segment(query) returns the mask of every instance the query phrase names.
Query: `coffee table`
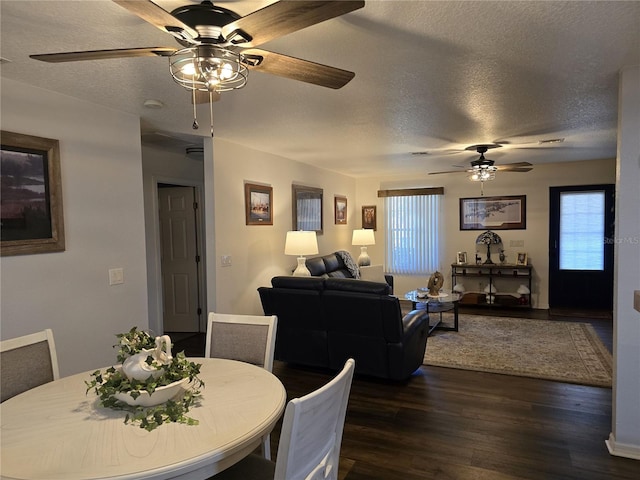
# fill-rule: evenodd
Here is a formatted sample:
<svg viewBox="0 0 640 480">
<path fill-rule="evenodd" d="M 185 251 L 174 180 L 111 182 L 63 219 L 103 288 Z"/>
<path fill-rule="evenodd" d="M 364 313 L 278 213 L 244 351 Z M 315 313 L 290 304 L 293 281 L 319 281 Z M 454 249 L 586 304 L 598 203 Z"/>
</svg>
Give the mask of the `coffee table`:
<svg viewBox="0 0 640 480">
<path fill-rule="evenodd" d="M 403 298 L 412 302 L 412 308 L 417 309 L 419 304 L 423 304 L 429 313 L 439 313 L 439 317 L 436 322 L 432 324 L 430 319 L 429 335 L 436 329 L 451 331 L 458 331 L 459 324 L 458 313 L 458 307 L 461 296 L 457 293 L 453 292 L 448 293 L 446 292 L 440 293 L 438 297 L 433 296 L 428 296 L 426 291 L 421 289 L 417 289 L 406 293 Z M 453 311 L 454 322 L 453 326 L 442 324 L 442 313 Z"/>
</svg>

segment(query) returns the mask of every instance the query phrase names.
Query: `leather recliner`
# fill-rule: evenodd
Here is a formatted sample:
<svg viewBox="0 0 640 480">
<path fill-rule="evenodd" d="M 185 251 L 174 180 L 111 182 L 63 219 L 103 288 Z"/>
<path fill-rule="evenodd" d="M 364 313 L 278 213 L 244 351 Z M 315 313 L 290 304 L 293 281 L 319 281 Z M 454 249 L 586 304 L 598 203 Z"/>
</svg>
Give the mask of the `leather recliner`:
<svg viewBox="0 0 640 480">
<path fill-rule="evenodd" d="M 288 277 L 281 276 L 272 278 L 272 287 L 262 287 L 258 289 L 265 315 L 278 315 L 278 325 L 276 337 L 275 358 L 288 363 L 339 370 L 348 358 L 354 358 L 356 362 L 356 373 L 394 380 L 406 380 L 422 364 L 428 336 L 428 313 L 424 310 L 414 310 L 403 317 L 398 298 L 390 295 L 388 284 L 344 278 Z"/>
<path fill-rule="evenodd" d="M 335 252 L 330 254 L 306 259 L 305 263 L 312 276 L 320 277 L 339 278 L 355 278 L 347 266 L 342 258 L 338 253 Z M 390 293 L 393 293 L 394 281 L 393 275 L 385 274 L 384 276 L 387 283 L 390 287 Z"/>
</svg>

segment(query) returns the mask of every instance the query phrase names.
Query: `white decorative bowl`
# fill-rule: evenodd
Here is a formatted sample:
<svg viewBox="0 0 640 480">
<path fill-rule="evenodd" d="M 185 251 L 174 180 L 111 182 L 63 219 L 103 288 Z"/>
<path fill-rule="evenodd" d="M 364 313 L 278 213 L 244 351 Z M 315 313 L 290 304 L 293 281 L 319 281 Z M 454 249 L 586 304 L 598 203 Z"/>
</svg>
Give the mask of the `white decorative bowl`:
<svg viewBox="0 0 640 480">
<path fill-rule="evenodd" d="M 137 406 L 150 407 L 159 405 L 173 399 L 179 392 L 179 391 L 184 384 L 189 381 L 188 377 L 180 380 L 158 388 L 151 394 L 145 391 L 140 391 L 140 395 L 134 399 L 129 393 L 121 392 L 115 393 L 114 396 L 117 400 L 121 401 L 131 406 Z"/>
</svg>

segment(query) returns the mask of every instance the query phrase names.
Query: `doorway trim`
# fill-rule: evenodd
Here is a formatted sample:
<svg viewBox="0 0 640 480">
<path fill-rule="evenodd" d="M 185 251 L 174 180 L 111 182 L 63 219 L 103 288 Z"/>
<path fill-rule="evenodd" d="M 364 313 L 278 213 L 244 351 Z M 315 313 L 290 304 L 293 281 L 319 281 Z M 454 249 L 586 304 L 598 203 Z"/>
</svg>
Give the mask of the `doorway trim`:
<svg viewBox="0 0 640 480">
<path fill-rule="evenodd" d="M 152 205 L 152 219 L 154 276 L 153 280 L 155 287 L 155 305 L 156 318 L 149 318 L 149 326 L 151 330 L 160 334 L 164 332 L 164 320 L 163 315 L 164 305 L 161 260 L 161 238 L 159 217 L 158 184 L 169 184 L 181 187 L 193 187 L 196 201 L 198 205 L 196 212 L 197 246 L 200 256 L 198 267 L 199 296 L 201 300 L 202 313 L 199 319 L 199 332 L 206 332 L 206 311 L 207 313 L 206 280 L 204 270 L 206 263 L 206 252 L 204 240 L 205 232 L 203 205 L 203 196 L 204 186 L 203 182 L 154 175 L 151 177 L 153 186 Z"/>
</svg>

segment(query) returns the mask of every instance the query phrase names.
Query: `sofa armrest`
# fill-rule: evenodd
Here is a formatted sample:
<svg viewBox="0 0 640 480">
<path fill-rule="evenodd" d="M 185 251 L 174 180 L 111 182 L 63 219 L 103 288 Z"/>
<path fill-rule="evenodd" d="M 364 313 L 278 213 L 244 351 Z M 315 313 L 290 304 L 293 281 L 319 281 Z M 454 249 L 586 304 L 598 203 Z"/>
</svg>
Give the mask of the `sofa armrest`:
<svg viewBox="0 0 640 480">
<path fill-rule="evenodd" d="M 403 335 L 404 339 L 410 338 L 414 335 L 416 330 L 420 329 L 424 323 L 429 321 L 429 316 L 427 311 L 425 309 L 421 310 L 415 310 L 411 311 L 404 316 L 402 320 L 403 328 Z"/>
<path fill-rule="evenodd" d="M 390 288 L 390 294 L 393 294 L 394 288 L 394 279 L 393 275 L 387 274 L 385 274 L 385 279 Z"/>
</svg>

